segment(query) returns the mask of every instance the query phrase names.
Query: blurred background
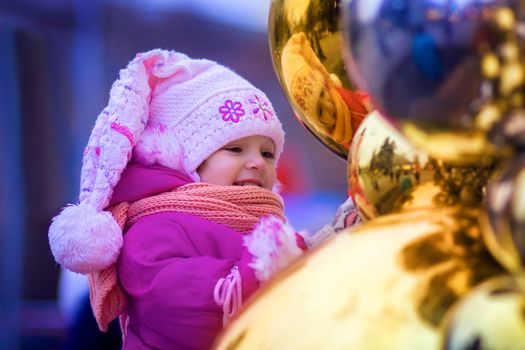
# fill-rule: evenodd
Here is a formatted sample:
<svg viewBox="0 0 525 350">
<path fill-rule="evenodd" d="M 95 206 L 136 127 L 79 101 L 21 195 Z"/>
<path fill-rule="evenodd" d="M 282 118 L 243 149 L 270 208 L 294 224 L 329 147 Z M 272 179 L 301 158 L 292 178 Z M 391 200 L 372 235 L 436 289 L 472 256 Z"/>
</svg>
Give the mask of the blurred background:
<svg viewBox="0 0 525 350">
<path fill-rule="evenodd" d="M 230 67 L 265 92 L 273 103 L 286 131 L 287 142 L 278 173 L 282 182 L 287 214 L 296 229 L 314 231 L 330 221 L 338 205 L 346 199 L 346 163 L 320 144 L 297 121 L 280 87 L 272 67 L 267 35 L 268 0 L 247 1 L 243 0 L 90 0 L 0 0 L 0 322 L 0 349 L 62 349 L 74 334 L 91 322 L 79 310 L 86 309 L 87 291 L 83 275 L 63 274 L 52 258 L 47 241 L 47 230 L 51 219 L 67 203 L 76 201 L 78 193 L 81 155 L 97 115 L 106 105 L 111 84 L 137 52 L 159 47 L 183 52 L 193 57 L 209 58 Z"/>
</svg>

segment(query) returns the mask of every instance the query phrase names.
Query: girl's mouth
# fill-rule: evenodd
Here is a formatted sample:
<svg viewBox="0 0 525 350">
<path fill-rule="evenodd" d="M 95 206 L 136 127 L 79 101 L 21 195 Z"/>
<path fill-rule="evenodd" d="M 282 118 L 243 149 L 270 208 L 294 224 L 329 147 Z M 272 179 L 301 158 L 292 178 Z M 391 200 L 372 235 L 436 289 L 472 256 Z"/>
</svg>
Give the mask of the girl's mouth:
<svg viewBox="0 0 525 350">
<path fill-rule="evenodd" d="M 234 183 L 233 185 L 238 186 L 252 186 L 263 187 L 261 183 L 259 181 L 253 180 L 249 180 L 245 181 L 239 181 Z"/>
</svg>

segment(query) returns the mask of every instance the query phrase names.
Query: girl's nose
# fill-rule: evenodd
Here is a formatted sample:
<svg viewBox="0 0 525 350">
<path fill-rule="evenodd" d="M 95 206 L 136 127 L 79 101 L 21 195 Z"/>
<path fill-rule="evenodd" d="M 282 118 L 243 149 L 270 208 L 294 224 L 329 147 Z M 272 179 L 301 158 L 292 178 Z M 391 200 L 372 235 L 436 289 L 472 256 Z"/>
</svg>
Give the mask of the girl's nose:
<svg viewBox="0 0 525 350">
<path fill-rule="evenodd" d="M 249 169 L 254 169 L 258 170 L 263 169 L 264 165 L 265 165 L 264 158 L 259 154 L 254 154 L 249 157 L 246 164 Z"/>
</svg>

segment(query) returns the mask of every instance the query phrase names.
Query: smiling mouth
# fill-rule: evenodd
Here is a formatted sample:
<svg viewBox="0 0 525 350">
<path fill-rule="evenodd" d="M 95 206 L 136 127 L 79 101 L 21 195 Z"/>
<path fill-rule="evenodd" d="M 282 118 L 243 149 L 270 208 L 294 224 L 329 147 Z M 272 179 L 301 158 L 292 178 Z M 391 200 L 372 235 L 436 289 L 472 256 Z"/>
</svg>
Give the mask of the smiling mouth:
<svg viewBox="0 0 525 350">
<path fill-rule="evenodd" d="M 262 184 L 256 181 L 238 181 L 240 182 L 236 182 L 232 185 L 237 186 L 252 186 L 263 187 Z"/>
</svg>

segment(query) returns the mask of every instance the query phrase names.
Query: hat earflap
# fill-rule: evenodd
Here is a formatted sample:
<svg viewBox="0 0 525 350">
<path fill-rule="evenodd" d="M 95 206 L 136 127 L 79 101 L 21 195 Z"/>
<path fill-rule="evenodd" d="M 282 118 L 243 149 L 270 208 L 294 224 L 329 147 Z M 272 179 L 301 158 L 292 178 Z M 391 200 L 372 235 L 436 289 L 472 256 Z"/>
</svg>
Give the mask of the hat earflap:
<svg viewBox="0 0 525 350">
<path fill-rule="evenodd" d="M 85 274 L 102 270 L 116 262 L 123 243 L 122 231 L 110 212 L 104 210 L 109 203 L 113 190 L 129 160 L 134 146 L 140 137 L 147 123 L 150 97 L 154 82 L 150 77 L 150 70 L 174 54 L 159 49 L 140 54 L 124 69 L 120 71 L 119 79 L 112 86 L 108 105 L 98 117 L 84 153 L 81 172 L 80 204 L 66 206 L 59 215 L 54 218 L 49 230 L 49 244 L 56 261 L 63 267 L 72 271 Z"/>
</svg>

